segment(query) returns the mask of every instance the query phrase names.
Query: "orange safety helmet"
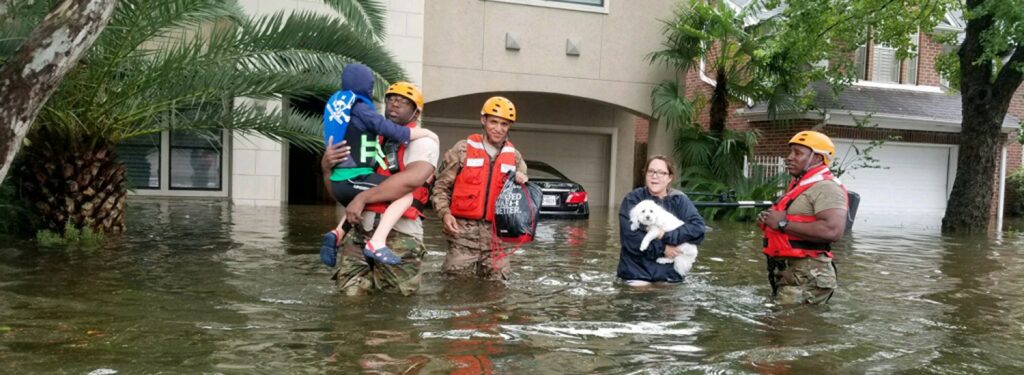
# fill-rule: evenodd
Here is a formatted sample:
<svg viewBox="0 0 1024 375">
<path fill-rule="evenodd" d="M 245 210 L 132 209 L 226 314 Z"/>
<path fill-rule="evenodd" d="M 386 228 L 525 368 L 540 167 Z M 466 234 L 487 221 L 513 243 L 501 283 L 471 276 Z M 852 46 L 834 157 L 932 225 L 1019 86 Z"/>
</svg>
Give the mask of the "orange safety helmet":
<svg viewBox="0 0 1024 375">
<path fill-rule="evenodd" d="M 412 83 L 401 81 L 393 84 L 388 87 L 385 93 L 385 97 L 392 94 L 398 95 L 406 98 L 414 102 L 416 109 L 422 112 L 424 103 L 423 96 L 420 90 L 414 85 Z"/>
<path fill-rule="evenodd" d="M 823 155 L 824 165 L 829 165 L 833 158 L 835 153 L 835 146 L 829 137 L 822 133 L 815 131 L 802 131 L 793 136 L 789 142 L 789 144 L 796 144 L 808 147 L 815 153 Z"/>
<path fill-rule="evenodd" d="M 481 115 L 491 115 L 503 118 L 512 122 L 516 122 L 516 112 L 514 104 L 507 98 L 499 96 L 495 96 L 486 100 L 481 110 Z"/>
</svg>

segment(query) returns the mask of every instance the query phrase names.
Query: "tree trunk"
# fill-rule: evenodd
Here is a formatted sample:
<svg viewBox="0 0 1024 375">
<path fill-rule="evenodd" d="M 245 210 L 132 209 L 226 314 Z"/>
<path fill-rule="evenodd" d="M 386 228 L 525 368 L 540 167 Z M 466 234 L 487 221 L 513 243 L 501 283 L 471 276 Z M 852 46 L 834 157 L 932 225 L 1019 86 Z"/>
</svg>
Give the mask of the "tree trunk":
<svg viewBox="0 0 1024 375">
<path fill-rule="evenodd" d="M 985 233 L 989 228 L 993 186 L 993 177 L 996 170 L 996 152 L 1002 144 L 1000 134 L 1000 129 L 1006 110 L 1005 105 L 1001 112 L 992 108 L 991 100 L 985 100 L 973 95 L 963 95 L 963 118 L 956 176 L 942 223 L 942 230 L 946 233 Z"/>
<path fill-rule="evenodd" d="M 709 112 L 709 134 L 717 139 L 721 139 L 727 124 L 729 105 L 727 91 L 727 79 L 724 68 L 719 68 L 716 74 L 716 85 L 713 92 Z"/>
<path fill-rule="evenodd" d="M 124 215 L 127 195 L 126 182 L 126 167 L 115 158 L 113 144 L 100 142 L 96 147 L 83 147 L 90 142 L 78 142 L 77 147 L 71 143 L 77 141 L 50 137 L 44 131 L 33 135 L 34 142 L 24 150 L 26 158 L 24 163 L 20 163 L 18 176 L 27 200 L 39 214 L 45 228 L 62 234 L 66 224 L 79 228 L 88 227 L 100 233 L 121 233 L 125 230 Z"/>
<path fill-rule="evenodd" d="M 112 16 L 116 0 L 64 0 L 57 4 L 28 37 L 14 56 L 0 68 L 0 184 L 4 180 L 29 128 L 39 111 L 57 88 L 62 79 L 73 67 L 97 38 Z"/>
<path fill-rule="evenodd" d="M 942 223 L 942 232 L 947 233 L 985 233 L 989 230 L 994 175 L 996 171 L 996 154 L 1002 145 L 1001 138 L 1001 126 L 1013 95 L 1022 82 L 1022 73 L 1018 69 L 1024 62 L 1024 45 L 1009 49 L 1014 52 L 1005 65 L 996 73 L 992 61 L 982 58 L 984 49 L 982 36 L 991 29 L 994 23 L 991 14 L 969 19 L 966 27 L 965 38 L 958 52 L 961 72 L 962 110 L 962 126 L 956 176 Z M 966 3 L 968 9 L 975 9 L 981 4 L 981 0 L 971 0 Z"/>
</svg>

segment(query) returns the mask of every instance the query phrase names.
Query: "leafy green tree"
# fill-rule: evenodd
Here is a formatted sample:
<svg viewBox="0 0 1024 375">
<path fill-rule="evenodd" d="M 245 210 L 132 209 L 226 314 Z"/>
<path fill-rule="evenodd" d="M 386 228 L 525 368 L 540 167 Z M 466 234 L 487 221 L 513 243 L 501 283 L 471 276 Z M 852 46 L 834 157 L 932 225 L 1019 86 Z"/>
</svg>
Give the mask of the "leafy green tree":
<svg viewBox="0 0 1024 375">
<path fill-rule="evenodd" d="M 918 31 L 932 33 L 939 21 L 951 12 L 960 11 L 966 22 L 965 32 L 936 35 L 951 47 L 952 52 L 939 59 L 936 66 L 962 94 L 962 124 L 957 173 L 947 206 L 942 227 L 944 232 L 979 233 L 988 231 L 996 161 L 995 157 L 1002 144 L 1001 126 L 1013 95 L 1021 86 L 1024 67 L 1024 0 L 853 0 L 837 1 L 793 0 L 787 1 L 763 0 L 754 4 L 767 10 L 779 9 L 781 18 L 778 36 L 765 46 L 768 55 L 793 57 L 803 55 L 829 59 L 830 63 L 838 62 L 839 69 L 825 68 L 823 74 L 838 90 L 849 81 L 851 71 L 841 63 L 852 59 L 836 59 L 853 47 L 866 43 L 866 35 L 874 43 L 882 43 L 897 49 L 897 57 L 904 58 L 915 52 L 909 37 Z M 805 85 L 804 79 L 791 80 L 800 85 Z"/>
<path fill-rule="evenodd" d="M 23 188 L 48 229 L 61 230 L 69 220 L 76 227 L 90 227 L 101 232 L 123 231 L 126 194 L 125 166 L 115 158 L 115 145 L 130 139 L 173 130 L 217 138 L 224 129 L 243 134 L 257 134 L 309 149 L 322 147 L 318 120 L 285 110 L 267 110 L 259 101 L 295 97 L 324 97 L 338 88 L 340 71 L 347 63 L 360 62 L 375 70 L 379 87 L 403 77 L 403 71 L 382 45 L 383 7 L 371 0 L 325 0 L 338 14 L 299 12 L 253 17 L 245 14 L 234 2 L 219 0 L 120 0 L 109 25 L 42 110 L 28 136 L 28 145 L 23 149 L 18 174 Z M 0 40 L 23 38 L 17 28 L 3 29 Z M 16 21 L 29 23 L 41 21 L 43 13 L 28 13 Z M 12 50 L 0 50 L 0 56 L 7 56 Z"/>
<path fill-rule="evenodd" d="M 652 60 L 690 70 L 702 59 L 718 55 L 725 56 L 724 62 L 740 61 L 752 84 L 741 85 L 743 94 L 756 101 L 768 101 L 770 115 L 789 105 L 801 111 L 810 103 L 808 84 L 825 79 L 837 93 L 855 80 L 852 55 L 858 47 L 867 43 L 884 44 L 895 49 L 897 58 L 907 58 L 917 52 L 910 37 L 918 32 L 933 33 L 952 47 L 952 52 L 939 59 L 936 66 L 962 94 L 962 125 L 957 174 L 943 221 L 943 232 L 979 233 L 988 230 L 997 152 L 1004 142 L 1000 130 L 1011 100 L 1024 79 L 1024 0 L 850 0 L 830 1 L 808 0 L 755 0 L 746 8 L 734 14 L 747 21 L 743 25 L 769 22 L 760 29 L 744 26 L 745 33 L 737 33 L 739 23 L 726 24 L 727 11 L 720 0 L 715 7 L 698 0 L 676 16 L 678 20 L 707 20 L 687 23 L 687 27 L 670 27 L 666 51 L 657 52 Z M 655 96 L 655 107 L 662 115 L 679 117 L 666 123 L 691 121 L 693 106 L 665 95 L 679 89 L 665 84 Z M 948 13 L 961 12 L 967 24 L 962 34 L 951 33 L 944 36 L 933 30 Z M 756 41 L 752 51 L 740 47 L 747 39 Z M 741 71 L 712 65 L 712 72 Z M 721 42 L 720 37 L 735 38 L 733 47 Z M 731 57 L 732 51 L 743 52 L 738 60 Z M 722 54 L 714 49 L 720 46 L 727 46 Z M 719 121 L 719 115 L 713 115 L 713 121 Z M 676 50 L 671 46 L 688 46 Z M 708 11 L 718 12 L 712 18 Z M 716 27 L 703 27 L 713 22 Z"/>
<path fill-rule="evenodd" d="M 996 171 L 996 154 L 1003 144 L 1001 126 L 1008 110 L 1010 102 L 1024 80 L 1024 0 L 967 0 L 961 5 L 966 24 L 962 42 L 938 64 L 943 73 L 962 94 L 962 116 L 961 139 L 958 155 L 957 172 L 942 223 L 943 232 L 984 233 L 989 228 L 994 175 Z M 947 35 L 946 43 L 955 43 L 956 35 Z"/>
</svg>

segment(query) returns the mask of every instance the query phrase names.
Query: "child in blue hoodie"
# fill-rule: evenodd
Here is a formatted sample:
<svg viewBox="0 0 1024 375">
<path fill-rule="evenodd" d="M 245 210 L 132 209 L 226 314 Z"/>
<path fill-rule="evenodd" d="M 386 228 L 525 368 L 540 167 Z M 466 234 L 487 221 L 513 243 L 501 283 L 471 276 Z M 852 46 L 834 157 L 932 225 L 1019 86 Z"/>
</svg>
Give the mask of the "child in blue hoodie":
<svg viewBox="0 0 1024 375">
<path fill-rule="evenodd" d="M 371 100 L 373 88 L 373 73 L 367 66 L 359 64 L 347 64 L 342 73 L 342 89 L 333 95 L 326 105 L 323 119 L 325 135 L 328 143 L 344 140 L 352 149 L 348 158 L 335 166 L 330 177 L 333 197 L 340 203 L 347 206 L 357 194 L 378 185 L 387 177 L 375 173 L 376 165 L 385 165 L 377 136 L 405 144 L 412 140 L 424 137 L 438 138 L 433 132 L 420 128 L 413 129 L 391 122 L 376 111 Z M 401 259 L 386 246 L 386 238 L 403 213 L 413 204 L 412 194 L 408 194 L 392 202 L 381 217 L 379 225 L 362 251 L 364 256 L 385 264 L 396 265 L 401 263 Z M 336 228 L 324 235 L 321 251 L 321 260 L 329 266 L 335 266 L 337 247 L 350 226 L 343 218 Z"/>
</svg>

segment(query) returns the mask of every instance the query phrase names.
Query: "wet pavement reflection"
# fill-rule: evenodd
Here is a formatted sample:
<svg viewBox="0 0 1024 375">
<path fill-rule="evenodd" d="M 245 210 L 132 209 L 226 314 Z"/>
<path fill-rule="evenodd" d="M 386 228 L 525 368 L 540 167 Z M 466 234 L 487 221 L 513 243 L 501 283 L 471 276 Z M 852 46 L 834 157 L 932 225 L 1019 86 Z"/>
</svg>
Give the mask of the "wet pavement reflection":
<svg viewBox="0 0 1024 375">
<path fill-rule="evenodd" d="M 225 202 L 136 199 L 129 208 L 130 233 L 98 249 L 41 248 L 28 241 L 5 238 L 0 245 L 0 373 L 427 373 L 599 373 L 606 374 L 695 372 L 700 373 L 1017 373 L 1024 365 L 1024 235 L 1015 228 L 999 238 L 941 236 L 932 228 L 895 228 L 860 224 L 836 249 L 840 288 L 828 306 L 781 308 L 770 304 L 759 235 L 749 223 L 713 223 L 691 276 L 683 284 L 630 290 L 615 281 L 618 248 L 616 216 L 597 209 L 587 221 L 542 221 L 536 239 L 513 256 L 514 278 L 507 284 L 446 277 L 439 272 L 445 249 L 438 220 L 427 220 L 424 286 L 417 296 L 385 295 L 346 297 L 337 293 L 317 255 L 319 236 L 338 216 L 333 207 L 301 206 L 274 208 L 233 206 Z"/>
</svg>

